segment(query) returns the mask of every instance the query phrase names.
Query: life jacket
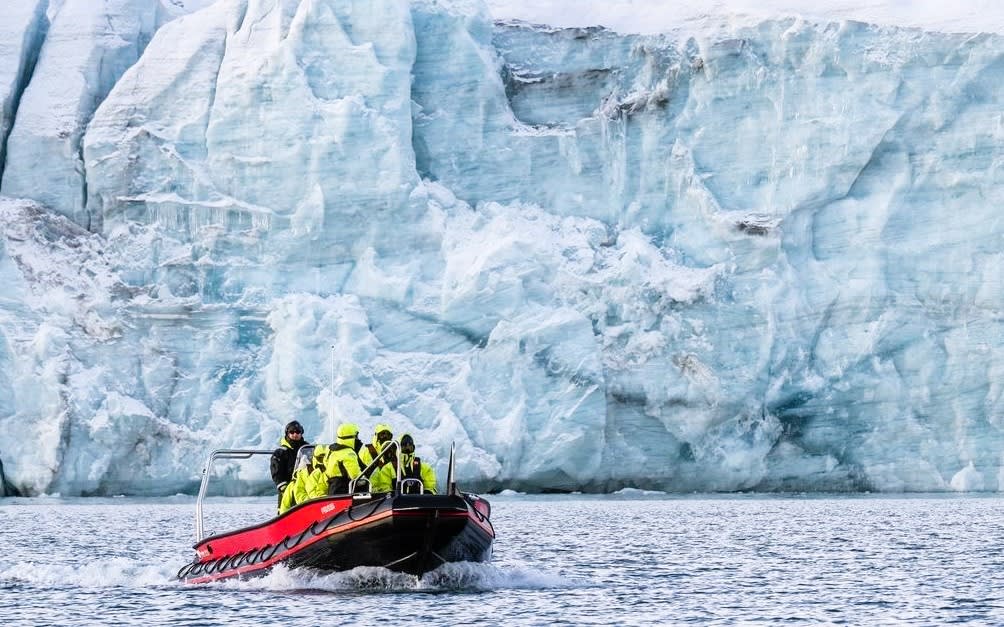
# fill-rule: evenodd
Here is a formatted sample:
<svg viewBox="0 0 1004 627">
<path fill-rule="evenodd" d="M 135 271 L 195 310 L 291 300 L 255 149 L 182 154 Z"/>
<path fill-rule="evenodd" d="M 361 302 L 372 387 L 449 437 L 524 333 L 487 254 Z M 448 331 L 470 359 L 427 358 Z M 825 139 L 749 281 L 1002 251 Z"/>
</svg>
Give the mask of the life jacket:
<svg viewBox="0 0 1004 627">
<path fill-rule="evenodd" d="M 415 479 L 422 481 L 421 469 L 422 465 L 421 459 L 417 456 L 405 456 L 401 470 L 402 479 Z M 419 488 L 412 483 L 404 483 L 402 493 L 407 494 L 415 494 L 419 493 Z"/>
<path fill-rule="evenodd" d="M 327 495 L 347 494 L 351 480 L 359 476 L 360 472 L 358 457 L 353 446 L 344 443 L 340 443 L 331 447 L 329 454 L 325 461 L 326 469 L 326 475 L 328 478 Z"/>
</svg>

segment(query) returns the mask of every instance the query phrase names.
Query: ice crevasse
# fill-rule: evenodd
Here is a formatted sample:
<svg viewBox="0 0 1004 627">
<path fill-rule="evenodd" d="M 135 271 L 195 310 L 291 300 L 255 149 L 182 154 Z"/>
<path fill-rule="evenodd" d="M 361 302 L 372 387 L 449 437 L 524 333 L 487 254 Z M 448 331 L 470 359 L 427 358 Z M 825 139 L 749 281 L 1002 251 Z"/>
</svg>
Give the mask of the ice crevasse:
<svg viewBox="0 0 1004 627">
<path fill-rule="evenodd" d="M 310 440 L 330 440 L 336 422 L 385 423 L 416 436 L 419 453 L 443 472 L 451 441 L 457 443 L 459 479 L 473 489 L 612 491 L 626 486 L 667 491 L 797 490 L 1000 491 L 1004 475 L 1004 36 L 797 18 L 710 21 L 704 28 L 649 35 L 493 19 L 489 6 L 475 1 L 391 0 L 13 0 L 0 9 L 0 454 L 8 492 L 69 494 L 168 493 L 192 489 L 212 447 L 274 447 L 287 420 L 301 420 Z M 229 467 L 232 477 L 264 482 L 264 463 Z"/>
</svg>

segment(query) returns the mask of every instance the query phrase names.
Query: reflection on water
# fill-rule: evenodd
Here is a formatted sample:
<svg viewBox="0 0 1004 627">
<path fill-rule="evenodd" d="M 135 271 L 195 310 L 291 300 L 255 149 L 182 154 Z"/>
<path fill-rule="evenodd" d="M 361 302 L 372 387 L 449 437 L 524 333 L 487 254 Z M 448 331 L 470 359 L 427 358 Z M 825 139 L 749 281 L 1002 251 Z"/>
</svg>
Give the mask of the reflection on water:
<svg viewBox="0 0 1004 627">
<path fill-rule="evenodd" d="M 278 568 L 262 578 L 194 586 L 178 583 L 173 575 L 192 556 L 194 500 L 185 496 L 168 499 L 7 499 L 0 502 L 4 524 L 0 529 L 0 620 L 10 624 L 72 624 L 110 622 L 238 624 L 299 621 L 313 625 L 330 620 L 333 605 L 351 599 L 351 619 L 364 625 L 385 619 L 389 611 L 399 620 L 433 624 L 616 624 L 855 623 L 939 624 L 949 622 L 1004 623 L 1004 560 L 999 549 L 1004 501 L 998 498 L 917 497 L 672 497 L 638 492 L 604 497 L 493 496 L 493 519 L 498 535 L 492 564 L 451 564 L 420 578 L 371 567 L 330 574 Z M 255 523 L 270 514 L 274 498 L 214 499 L 207 506 L 206 528 L 221 531 Z"/>
</svg>

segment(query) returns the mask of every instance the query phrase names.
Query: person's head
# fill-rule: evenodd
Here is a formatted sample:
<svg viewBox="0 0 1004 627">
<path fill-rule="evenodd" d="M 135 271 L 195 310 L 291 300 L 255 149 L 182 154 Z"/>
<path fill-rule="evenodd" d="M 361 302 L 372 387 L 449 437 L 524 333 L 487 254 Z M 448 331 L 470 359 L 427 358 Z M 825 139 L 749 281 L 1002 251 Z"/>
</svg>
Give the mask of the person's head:
<svg viewBox="0 0 1004 627">
<path fill-rule="evenodd" d="M 302 440 L 304 431 L 302 426 L 299 422 L 294 420 L 288 423 L 285 428 L 285 437 L 290 441 L 298 441 Z"/>
<path fill-rule="evenodd" d="M 390 426 L 385 424 L 377 424 L 374 430 L 374 443 L 378 448 L 382 448 L 385 444 L 391 440 L 393 436 Z"/>
<path fill-rule="evenodd" d="M 355 448 L 359 430 L 356 424 L 350 423 L 342 423 L 338 428 L 336 434 L 338 444 Z"/>
<path fill-rule="evenodd" d="M 401 438 L 400 444 L 401 448 L 401 452 L 406 455 L 412 455 L 415 451 L 415 445 L 413 437 L 409 434 L 404 434 Z"/>
</svg>

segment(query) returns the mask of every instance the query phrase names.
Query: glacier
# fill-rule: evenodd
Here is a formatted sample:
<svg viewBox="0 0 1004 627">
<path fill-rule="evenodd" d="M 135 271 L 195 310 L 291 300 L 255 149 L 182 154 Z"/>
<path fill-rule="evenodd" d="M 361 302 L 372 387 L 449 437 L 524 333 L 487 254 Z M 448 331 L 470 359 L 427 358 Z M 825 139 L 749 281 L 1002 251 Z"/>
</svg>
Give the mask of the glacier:
<svg viewBox="0 0 1004 627">
<path fill-rule="evenodd" d="M 1004 476 L 1004 35 L 792 15 L 704 16 L 700 24 L 647 31 L 519 20 L 503 0 L 108 0 L 13 0 L 0 9 L 0 454 L 5 494 L 171 494 L 195 489 L 208 450 L 233 447 L 274 448 L 287 420 L 301 420 L 311 441 L 331 440 L 336 422 L 354 421 L 366 432 L 380 421 L 416 435 L 419 453 L 444 475 L 451 441 L 456 443 L 461 484 L 482 491 L 749 490 L 1002 491 Z M 268 480 L 264 461 L 220 468 L 230 479 L 261 486 Z"/>
</svg>

